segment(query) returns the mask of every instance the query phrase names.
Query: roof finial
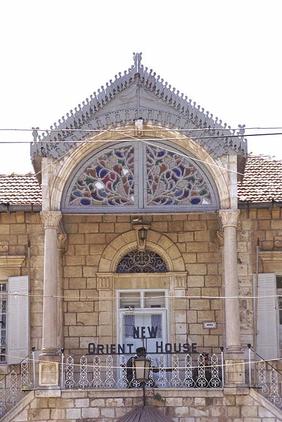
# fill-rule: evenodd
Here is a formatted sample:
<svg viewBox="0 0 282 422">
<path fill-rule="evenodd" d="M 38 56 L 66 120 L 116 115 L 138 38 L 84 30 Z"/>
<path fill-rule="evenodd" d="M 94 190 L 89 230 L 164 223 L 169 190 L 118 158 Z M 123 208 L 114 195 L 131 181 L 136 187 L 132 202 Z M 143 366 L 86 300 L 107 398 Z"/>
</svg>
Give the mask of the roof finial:
<svg viewBox="0 0 282 422">
<path fill-rule="evenodd" d="M 33 142 L 36 143 L 38 139 L 38 133 L 39 127 L 32 127 L 32 130 Z"/>
<path fill-rule="evenodd" d="M 245 134 L 245 128 L 246 126 L 244 124 L 240 125 L 242 124 L 238 124 L 238 135 L 240 136 L 244 136 Z"/>
<path fill-rule="evenodd" d="M 142 52 L 138 53 L 133 53 L 134 65 L 136 73 L 139 73 L 141 65 L 142 56 Z"/>
</svg>

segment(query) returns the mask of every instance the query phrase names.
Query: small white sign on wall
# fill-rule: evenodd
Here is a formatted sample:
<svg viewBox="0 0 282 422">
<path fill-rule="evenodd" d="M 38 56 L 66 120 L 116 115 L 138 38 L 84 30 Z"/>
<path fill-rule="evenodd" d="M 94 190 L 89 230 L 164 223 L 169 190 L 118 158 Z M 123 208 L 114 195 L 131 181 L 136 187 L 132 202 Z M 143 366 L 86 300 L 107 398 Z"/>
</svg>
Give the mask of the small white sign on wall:
<svg viewBox="0 0 282 422">
<path fill-rule="evenodd" d="M 217 325 L 216 322 L 210 321 L 205 322 L 203 323 L 203 327 L 206 329 L 215 329 Z"/>
</svg>

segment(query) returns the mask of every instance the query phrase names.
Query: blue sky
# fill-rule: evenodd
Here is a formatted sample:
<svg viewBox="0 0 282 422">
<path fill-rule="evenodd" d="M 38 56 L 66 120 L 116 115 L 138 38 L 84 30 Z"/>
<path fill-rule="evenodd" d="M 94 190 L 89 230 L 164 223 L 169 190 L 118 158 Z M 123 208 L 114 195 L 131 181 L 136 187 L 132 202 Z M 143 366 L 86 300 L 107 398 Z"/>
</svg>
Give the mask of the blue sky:
<svg viewBox="0 0 282 422">
<path fill-rule="evenodd" d="M 177 0 L 173 1 L 145 0 L 138 2 L 129 1 L 67 0 L 10 0 L 0 4 L 0 33 L 2 41 L 1 49 L 0 108 L 1 118 L 0 128 L 30 128 L 34 126 L 46 128 L 119 72 L 124 70 L 132 64 L 132 51 L 143 51 L 143 64 L 153 69 L 173 86 L 233 127 L 243 123 L 248 127 L 282 126 L 281 108 L 282 88 L 281 79 L 282 71 L 281 48 L 282 31 L 281 20 L 282 4 L 280 0 L 261 1 L 257 0 Z M 23 173 L 31 170 L 28 145 L 0 144 L 0 173 Z M 249 151 L 278 157 L 282 159 L 282 136 L 252 138 L 249 143 Z M 31 140 L 31 134 L 20 132 L 0 132 L 0 141 L 14 141 Z"/>
</svg>

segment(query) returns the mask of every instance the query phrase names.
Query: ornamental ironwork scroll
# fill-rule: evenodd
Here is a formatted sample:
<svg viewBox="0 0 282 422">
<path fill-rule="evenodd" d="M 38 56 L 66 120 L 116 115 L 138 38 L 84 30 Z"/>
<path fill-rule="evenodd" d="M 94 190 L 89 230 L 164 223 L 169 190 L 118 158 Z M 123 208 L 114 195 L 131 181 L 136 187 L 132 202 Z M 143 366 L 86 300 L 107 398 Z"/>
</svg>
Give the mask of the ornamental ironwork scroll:
<svg viewBox="0 0 282 422">
<path fill-rule="evenodd" d="M 143 251 L 138 250 L 134 250 L 125 255 L 121 260 L 118 265 L 116 271 L 118 273 L 153 273 L 168 272 L 167 267 L 165 263 L 161 257 L 156 253 L 152 251 L 147 250 Z"/>
<path fill-rule="evenodd" d="M 177 210 L 193 210 L 198 209 L 213 210 L 218 208 L 216 189 L 206 171 L 196 161 L 170 146 L 156 143 L 135 141 L 134 144 L 122 143 L 101 150 L 93 155 L 78 168 L 69 182 L 63 197 L 62 207 L 64 211 L 76 211 L 81 212 L 90 210 L 94 212 L 116 210 L 135 210 L 168 211 L 170 207 Z"/>
<path fill-rule="evenodd" d="M 201 354 L 194 359 L 192 354 L 174 354 L 176 355 L 147 356 L 151 362 L 150 378 L 146 384 L 147 387 L 192 389 L 193 388 L 209 388 L 214 389 L 223 387 L 221 369 L 223 362 L 214 354 L 207 359 L 207 355 Z M 79 373 L 75 374 L 74 361 L 72 357 L 67 357 L 64 367 L 64 387 L 69 389 L 76 388 L 85 388 L 104 389 L 137 388 L 141 387 L 141 383 L 137 380 L 128 377 L 128 368 L 132 369 L 128 364 L 129 356 L 111 355 L 113 356 L 102 355 L 93 357 L 82 356 L 77 366 Z M 273 387 L 272 401 L 277 403 L 277 393 Z"/>
<path fill-rule="evenodd" d="M 195 164 L 182 155 L 177 152 L 147 145 L 146 148 L 146 156 L 147 180 L 146 184 L 147 200 L 146 202 L 147 206 L 189 205 L 206 205 L 211 204 L 212 200 L 210 188 L 206 179 L 202 173 L 196 168 Z"/>
<path fill-rule="evenodd" d="M 131 146 L 122 146 L 99 154 L 93 157 L 79 173 L 76 181 L 72 188 L 69 199 L 69 206 L 73 207 L 77 206 L 81 207 L 102 206 L 128 206 L 133 205 L 134 201 L 134 148 Z"/>
</svg>

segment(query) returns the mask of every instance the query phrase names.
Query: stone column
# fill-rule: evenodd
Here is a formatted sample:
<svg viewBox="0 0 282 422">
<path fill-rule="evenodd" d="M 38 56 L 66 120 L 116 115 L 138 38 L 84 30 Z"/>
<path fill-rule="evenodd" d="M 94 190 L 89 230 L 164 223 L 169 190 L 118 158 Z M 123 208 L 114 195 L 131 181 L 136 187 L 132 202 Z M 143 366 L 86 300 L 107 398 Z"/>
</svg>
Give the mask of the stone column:
<svg viewBox="0 0 282 422">
<path fill-rule="evenodd" d="M 59 259 L 57 243 L 57 232 L 59 223 L 61 219 L 61 212 L 57 211 L 42 212 L 42 217 L 44 225 L 45 234 L 44 243 L 44 277 L 43 300 L 43 323 L 42 346 L 42 350 L 48 352 L 52 352 L 57 349 L 57 297 L 58 275 L 58 265 Z"/>
<path fill-rule="evenodd" d="M 58 260 L 57 265 L 58 263 L 57 274 L 57 348 L 60 349 L 64 347 L 64 335 L 63 330 L 64 326 L 63 303 L 63 254 L 65 250 L 66 243 L 67 237 L 64 233 L 60 233 L 57 238 L 58 239 L 57 243 L 58 247 Z"/>
<path fill-rule="evenodd" d="M 42 339 L 42 356 L 39 368 L 39 384 L 42 386 L 54 386 L 58 385 L 58 364 L 57 359 L 58 351 L 57 346 L 58 320 L 57 294 L 58 284 L 58 269 L 59 257 L 57 243 L 57 234 L 59 223 L 61 219 L 61 212 L 57 211 L 46 211 L 41 214 L 44 226 L 45 235 L 44 240 L 44 275 L 43 298 L 43 316 Z M 54 356 L 54 362 L 52 362 L 52 356 Z"/>
<path fill-rule="evenodd" d="M 242 358 L 240 335 L 240 325 L 239 294 L 239 289 L 237 265 L 237 239 L 236 234 L 239 210 L 227 209 L 225 210 L 220 210 L 219 214 L 221 218 L 224 234 L 223 232 L 224 242 L 223 256 L 224 270 L 224 296 L 228 298 L 225 299 L 225 321 L 226 357 L 226 381 L 228 385 L 240 384 L 244 383 L 244 364 Z"/>
</svg>

